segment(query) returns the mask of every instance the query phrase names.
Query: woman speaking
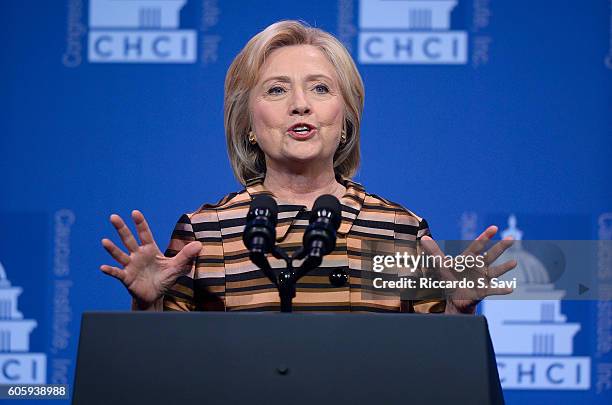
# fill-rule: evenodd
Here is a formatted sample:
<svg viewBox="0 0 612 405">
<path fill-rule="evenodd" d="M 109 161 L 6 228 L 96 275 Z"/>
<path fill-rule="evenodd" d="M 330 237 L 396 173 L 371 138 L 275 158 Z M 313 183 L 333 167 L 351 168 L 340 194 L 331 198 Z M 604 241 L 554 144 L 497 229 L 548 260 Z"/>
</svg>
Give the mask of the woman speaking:
<svg viewBox="0 0 612 405">
<path fill-rule="evenodd" d="M 325 257 L 320 267 L 310 272 L 298 282 L 293 311 L 355 311 L 445 313 L 474 313 L 477 303 L 486 295 L 510 293 L 510 289 L 489 288 L 473 299 L 404 300 L 392 297 L 371 299 L 361 291 L 362 262 L 360 256 L 364 241 L 423 241 L 428 254 L 444 255 L 430 237 L 427 221 L 400 205 L 368 192 L 360 185 L 350 180 L 360 164 L 360 124 L 364 101 L 363 83 L 352 58 L 342 44 L 330 34 L 295 21 L 282 21 L 271 25 L 253 37 L 232 62 L 225 79 L 224 118 L 229 159 L 236 177 L 246 187 L 241 191 L 228 194 L 215 204 L 206 204 L 179 219 L 166 252 L 162 254 L 142 213 L 133 210 L 132 217 L 138 234 L 139 242 L 119 215 L 109 217 L 127 250 L 127 254 L 108 239 L 102 239 L 102 245 L 123 268 L 103 264 L 100 270 L 122 282 L 133 298 L 133 310 L 205 311 L 279 310 L 280 302 L 278 291 L 268 278 L 251 262 L 242 238 L 250 203 L 255 196 L 266 194 L 278 203 L 277 246 L 290 252 L 300 247 L 314 201 L 321 195 L 329 194 L 339 198 L 342 210 L 335 250 Z M 480 252 L 498 229 L 491 225 L 468 248 L 474 255 Z M 491 264 L 512 242 L 505 239 L 489 249 L 487 258 Z M 514 260 L 489 269 L 488 278 L 501 275 L 517 265 Z M 271 268 L 285 267 L 284 261 L 270 258 Z M 330 274 L 339 270 L 345 277 L 330 283 Z"/>
</svg>

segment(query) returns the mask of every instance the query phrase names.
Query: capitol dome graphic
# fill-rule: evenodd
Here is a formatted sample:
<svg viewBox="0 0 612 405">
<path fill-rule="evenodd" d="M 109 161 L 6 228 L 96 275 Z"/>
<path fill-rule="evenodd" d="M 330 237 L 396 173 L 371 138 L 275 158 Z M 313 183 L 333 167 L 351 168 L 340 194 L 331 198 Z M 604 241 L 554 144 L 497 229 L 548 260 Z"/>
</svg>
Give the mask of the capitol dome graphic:
<svg viewBox="0 0 612 405">
<path fill-rule="evenodd" d="M 30 334 L 37 326 L 37 321 L 32 319 L 24 319 L 24 315 L 18 309 L 18 298 L 24 290 L 20 287 L 12 286 L 2 263 L 0 263 L 0 384 L 20 383 L 39 384 L 46 382 L 46 356 L 42 353 L 29 353 L 30 347 Z"/>
<path fill-rule="evenodd" d="M 528 290 L 537 290 L 539 286 L 551 285 L 550 277 L 546 268 L 538 258 L 529 252 L 523 249 L 522 242 L 523 232 L 517 228 L 517 219 L 515 215 L 511 215 L 508 219 L 508 228 L 501 232 L 501 238 L 512 237 L 514 241 L 513 245 L 498 259 L 499 263 L 512 259 L 517 260 L 517 265 L 515 269 L 499 278 L 506 280 L 517 278 L 517 286 L 528 286 Z"/>
</svg>

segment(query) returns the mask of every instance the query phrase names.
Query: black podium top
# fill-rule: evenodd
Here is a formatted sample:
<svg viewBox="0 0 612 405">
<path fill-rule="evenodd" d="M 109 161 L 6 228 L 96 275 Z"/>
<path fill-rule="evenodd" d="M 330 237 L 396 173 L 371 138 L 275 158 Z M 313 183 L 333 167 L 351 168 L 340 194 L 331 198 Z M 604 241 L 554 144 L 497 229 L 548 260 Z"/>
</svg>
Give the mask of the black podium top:
<svg viewBox="0 0 612 405">
<path fill-rule="evenodd" d="M 485 318 L 478 316 L 460 316 L 392 314 L 292 314 L 266 313 L 87 313 L 83 315 L 73 402 L 78 405 L 113 404 L 216 404 L 220 403 L 279 404 L 407 403 L 418 404 L 493 404 L 504 403 Z"/>
</svg>

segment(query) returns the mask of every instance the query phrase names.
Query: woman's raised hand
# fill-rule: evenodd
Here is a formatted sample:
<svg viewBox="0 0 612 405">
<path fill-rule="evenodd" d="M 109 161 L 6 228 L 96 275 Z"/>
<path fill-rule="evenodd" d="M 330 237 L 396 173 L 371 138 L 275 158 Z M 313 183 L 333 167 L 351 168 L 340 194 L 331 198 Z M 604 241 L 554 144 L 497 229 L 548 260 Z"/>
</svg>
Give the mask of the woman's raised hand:
<svg viewBox="0 0 612 405">
<path fill-rule="evenodd" d="M 188 244 L 175 256 L 171 258 L 165 257 L 159 249 L 154 239 L 150 229 L 141 211 L 133 210 L 132 215 L 140 241 L 140 245 L 128 227 L 120 216 L 115 214 L 110 216 L 110 221 L 116 229 L 128 253 L 122 250 L 109 239 L 102 239 L 102 245 L 108 252 L 123 268 L 106 265 L 100 266 L 100 270 L 122 282 L 134 299 L 138 309 L 160 308 L 158 306 L 164 293 L 173 285 L 178 277 L 187 273 L 191 270 L 191 263 L 201 250 L 201 242 L 195 241 Z"/>
<path fill-rule="evenodd" d="M 446 313 L 474 313 L 478 304 L 483 299 L 488 296 L 495 295 L 504 295 L 513 293 L 513 288 L 509 287 L 493 287 L 488 285 L 491 279 L 500 277 L 517 266 L 517 261 L 513 259 L 497 265 L 493 266 L 493 264 L 514 242 L 512 238 L 507 237 L 495 244 L 484 253 L 484 257 L 485 267 L 483 272 L 479 274 L 485 281 L 485 288 L 475 288 L 459 289 L 458 297 L 452 297 L 447 300 Z M 495 235 L 498 229 L 496 226 L 489 226 L 483 233 L 476 238 L 462 254 L 463 257 L 479 255 L 486 248 L 487 244 Z M 428 255 L 441 257 L 445 257 L 444 253 L 433 239 L 428 236 L 424 236 L 421 240 L 423 249 Z M 442 278 L 448 280 L 459 279 L 453 274 L 458 274 L 451 268 L 445 268 L 441 274 Z"/>
</svg>

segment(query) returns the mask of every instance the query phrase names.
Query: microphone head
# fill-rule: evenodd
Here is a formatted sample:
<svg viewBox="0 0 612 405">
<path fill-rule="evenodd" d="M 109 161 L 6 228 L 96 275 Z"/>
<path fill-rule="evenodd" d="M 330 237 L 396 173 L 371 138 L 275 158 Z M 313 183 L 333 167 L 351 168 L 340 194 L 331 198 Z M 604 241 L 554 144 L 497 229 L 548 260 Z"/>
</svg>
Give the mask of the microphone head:
<svg viewBox="0 0 612 405">
<path fill-rule="evenodd" d="M 270 195 L 260 195 L 253 198 L 247 215 L 246 222 L 242 238 L 245 245 L 251 252 L 265 253 L 270 252 L 274 245 L 276 236 L 275 228 L 277 223 L 278 209 L 276 201 Z"/>
<path fill-rule="evenodd" d="M 274 225 L 276 225 L 278 214 L 278 206 L 275 200 L 271 196 L 266 194 L 262 194 L 254 197 L 250 205 L 249 214 L 262 215 L 264 210 L 268 210 L 270 219 L 273 221 Z M 261 213 L 256 213 L 255 210 L 260 211 L 261 209 Z"/>
<path fill-rule="evenodd" d="M 311 223 L 322 216 L 329 218 L 335 230 L 339 228 L 342 219 L 341 212 L 341 205 L 339 201 L 335 196 L 327 194 L 328 195 L 322 195 L 315 200 L 311 214 L 310 221 Z"/>
</svg>

